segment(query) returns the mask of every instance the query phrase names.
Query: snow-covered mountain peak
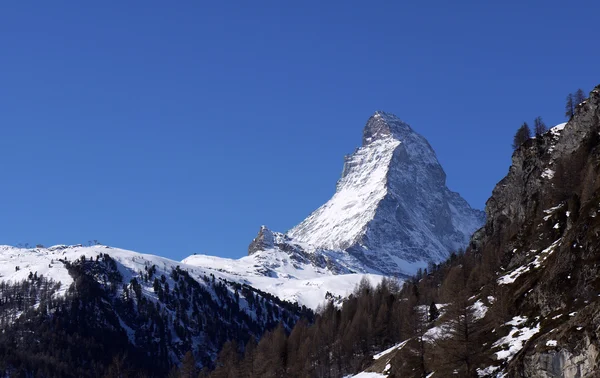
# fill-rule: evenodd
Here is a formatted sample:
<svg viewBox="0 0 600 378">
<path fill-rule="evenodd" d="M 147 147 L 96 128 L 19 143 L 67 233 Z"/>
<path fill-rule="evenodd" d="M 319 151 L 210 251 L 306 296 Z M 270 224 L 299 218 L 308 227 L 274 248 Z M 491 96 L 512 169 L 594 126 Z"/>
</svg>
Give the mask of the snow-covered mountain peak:
<svg viewBox="0 0 600 378">
<path fill-rule="evenodd" d="M 472 233 L 483 224 L 484 216 L 481 211 L 472 209 L 459 195 L 450 191 L 446 186 L 446 176 L 433 150 L 426 139 L 393 114 L 378 111 L 368 120 L 363 133 L 363 145 L 346 158 L 342 174 L 332 198 L 286 234 L 292 240 L 307 244 L 318 250 L 344 250 L 364 264 L 368 268 L 388 274 L 413 273 L 417 267 L 425 267 L 429 261 L 440 261 L 446 258 L 451 251 L 464 247 Z"/>
<path fill-rule="evenodd" d="M 401 120 L 397 116 L 381 111 L 376 111 L 368 120 L 363 132 L 363 147 L 379 139 L 383 138 L 392 137 L 401 141 L 405 135 L 413 132 L 409 125 Z"/>
</svg>

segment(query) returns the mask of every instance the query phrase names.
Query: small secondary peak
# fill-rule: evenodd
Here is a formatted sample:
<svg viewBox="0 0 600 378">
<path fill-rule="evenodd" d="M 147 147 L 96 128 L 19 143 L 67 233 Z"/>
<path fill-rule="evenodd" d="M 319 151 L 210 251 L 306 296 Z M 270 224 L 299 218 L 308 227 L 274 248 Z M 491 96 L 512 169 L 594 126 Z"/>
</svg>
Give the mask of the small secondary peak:
<svg viewBox="0 0 600 378">
<path fill-rule="evenodd" d="M 251 255 L 258 251 L 270 249 L 274 247 L 275 241 L 274 235 L 272 231 L 263 225 L 261 226 L 257 236 L 253 239 L 248 248 L 248 255 Z"/>
</svg>

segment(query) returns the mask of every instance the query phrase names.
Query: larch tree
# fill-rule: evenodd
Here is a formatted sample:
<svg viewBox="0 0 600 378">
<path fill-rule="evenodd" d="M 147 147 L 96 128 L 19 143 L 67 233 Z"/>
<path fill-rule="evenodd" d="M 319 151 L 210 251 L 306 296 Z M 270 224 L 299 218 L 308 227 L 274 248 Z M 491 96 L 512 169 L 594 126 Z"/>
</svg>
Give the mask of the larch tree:
<svg viewBox="0 0 600 378">
<path fill-rule="evenodd" d="M 576 106 L 585 101 L 586 99 L 586 97 L 584 92 L 581 88 L 577 90 L 574 95 L 574 106 Z"/>
<path fill-rule="evenodd" d="M 565 117 L 569 119 L 574 115 L 575 104 L 575 100 L 573 94 L 571 93 L 567 96 L 566 100 L 565 109 Z"/>
<path fill-rule="evenodd" d="M 477 377 L 475 366 L 477 357 L 481 350 L 481 324 L 469 299 L 471 294 L 468 285 L 469 268 L 462 264 L 451 269 L 443 285 L 446 293 L 449 304 L 445 309 L 444 320 L 444 336 L 436 341 L 436 351 L 445 369 L 452 372 L 458 372 L 459 376 L 468 378 Z"/>
<path fill-rule="evenodd" d="M 433 322 L 434 321 L 439 317 L 440 313 L 435 303 L 435 302 L 432 301 L 429 307 L 429 311 L 428 318 L 429 322 Z"/>
<path fill-rule="evenodd" d="M 238 377 L 237 370 L 239 365 L 239 361 L 238 346 L 235 340 L 229 341 L 224 344 L 217 358 L 216 363 L 216 368 L 213 373 L 212 377 L 221 378 L 234 378 Z"/>
<path fill-rule="evenodd" d="M 529 139 L 531 138 L 531 131 L 527 123 L 525 121 L 522 126 L 518 129 L 514 137 L 512 146 L 515 150 L 517 149 L 524 143 Z"/>
<path fill-rule="evenodd" d="M 535 118 L 534 123 L 534 131 L 536 136 L 539 136 L 544 134 L 547 130 L 547 128 L 541 117 L 539 117 L 539 116 Z"/>
<path fill-rule="evenodd" d="M 184 355 L 181 366 L 179 370 L 179 378 L 196 378 L 198 373 L 195 359 L 193 355 L 192 351 L 189 351 Z"/>
</svg>

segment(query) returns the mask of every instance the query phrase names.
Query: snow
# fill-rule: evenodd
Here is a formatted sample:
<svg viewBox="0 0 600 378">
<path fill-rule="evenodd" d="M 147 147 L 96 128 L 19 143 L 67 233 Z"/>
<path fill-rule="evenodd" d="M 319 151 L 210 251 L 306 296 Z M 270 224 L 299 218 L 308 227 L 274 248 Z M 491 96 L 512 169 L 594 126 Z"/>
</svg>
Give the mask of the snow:
<svg viewBox="0 0 600 378">
<path fill-rule="evenodd" d="M 262 277 L 250 278 L 246 281 L 252 286 L 275 295 L 282 299 L 297 303 L 315 309 L 326 302 L 326 293 L 329 292 L 335 296 L 339 296 L 345 298 L 351 293 L 364 276 L 374 285 L 382 280 L 383 276 L 368 274 L 348 274 L 346 275 L 339 275 L 325 276 L 311 279 L 297 280 L 290 279 L 286 280 L 276 279 L 268 277 Z"/>
<path fill-rule="evenodd" d="M 499 278 L 498 281 L 499 284 L 510 284 L 514 282 L 517 278 L 526 273 L 530 271 L 532 267 L 535 269 L 539 268 L 544 261 L 553 253 L 556 246 L 560 245 L 560 238 L 554 242 L 547 248 L 543 250 L 536 256 L 534 260 L 519 267 L 513 270 L 509 273 Z"/>
<path fill-rule="evenodd" d="M 477 371 L 478 376 L 483 377 L 488 376 L 492 374 L 500 368 L 497 366 L 490 366 L 483 369 L 478 368 Z"/>
<path fill-rule="evenodd" d="M 548 179 L 552 179 L 554 177 L 555 171 L 549 168 L 546 168 L 542 174 L 542 178 Z"/>
<path fill-rule="evenodd" d="M 390 136 L 382 139 L 376 140 L 366 146 L 360 148 L 346 161 L 343 175 L 337 185 L 337 190 L 331 199 L 288 233 L 291 237 L 321 248 L 330 250 L 345 249 L 355 242 L 362 233 L 366 225 L 375 215 L 378 205 L 387 193 L 387 175 L 394 151 L 401 142 Z"/>
<path fill-rule="evenodd" d="M 358 374 L 351 377 L 354 378 L 385 378 L 388 376 L 380 373 L 368 372 L 362 372 Z"/>
<path fill-rule="evenodd" d="M 481 227 L 484 221 L 484 213 L 473 209 L 456 193 L 450 192 L 445 185 L 445 175 L 432 148 L 424 138 L 395 116 L 378 111 L 367 123 L 362 146 L 346 158 L 343 171 L 332 198 L 287 233 L 288 237 L 296 242 L 301 242 L 309 246 L 308 251 L 320 251 L 357 256 L 358 263 L 348 267 L 356 271 L 393 275 L 414 274 L 420 268 L 426 268 L 429 261 L 440 262 L 446 259 L 452 250 L 457 250 L 466 246 L 472 233 Z M 352 253 L 344 252 L 351 247 Z"/>
<path fill-rule="evenodd" d="M 486 313 L 487 313 L 488 307 L 484 305 L 482 301 L 478 299 L 471 307 L 473 310 L 473 317 L 477 320 L 484 318 Z"/>
<path fill-rule="evenodd" d="M 170 287 L 176 287 L 171 275 L 176 266 L 186 271 L 199 284 L 205 287 L 216 302 L 220 304 L 220 300 L 210 284 L 205 282 L 205 278 L 212 276 L 217 280 L 223 280 L 234 281 L 232 276 L 214 269 L 200 267 L 156 256 L 100 245 L 86 247 L 82 246 L 68 246 L 27 249 L 0 245 L 0 281 L 14 281 L 26 279 L 30 272 L 38 274 L 62 283 L 61 289 L 57 295 L 64 296 L 73 281 L 64 264 L 58 259 L 74 262 L 84 255 L 86 259 L 95 259 L 98 255 L 107 254 L 117 263 L 117 268 L 123 279 L 123 283 L 127 284 L 132 278 L 136 277 L 141 286 L 144 297 L 149 301 L 157 302 L 158 298 L 152 287 L 152 280 L 147 282 L 140 279 L 140 273 L 155 265 L 156 270 L 155 277 L 165 276 Z M 256 312 L 249 307 L 245 297 L 240 295 L 240 309 L 246 313 L 248 317 L 258 321 Z M 135 343 L 135 331 L 126 323 L 126 319 L 118 318 L 119 322 L 131 341 Z M 225 285 L 233 297 L 235 289 L 233 285 Z M 312 292 L 303 288 L 296 288 L 300 292 Z M 342 292 L 342 288 L 334 289 L 329 289 L 335 292 Z M 338 281 L 332 286 L 341 285 L 344 281 Z M 347 283 L 348 287 L 355 282 L 350 279 Z M 245 282 L 238 277 L 238 282 Z M 16 270 L 17 265 L 20 269 Z"/>
<path fill-rule="evenodd" d="M 561 123 L 551 128 L 550 131 L 554 134 L 560 134 L 560 133 L 564 128 L 567 124 L 568 123 Z"/>
<path fill-rule="evenodd" d="M 202 284 L 204 276 L 212 274 L 217 278 L 230 279 L 228 275 L 214 269 L 202 268 L 161 257 L 102 245 L 90 246 L 68 246 L 27 249 L 3 245 L 0 245 L 0 280 L 9 281 L 19 281 L 28 277 L 30 271 L 62 283 L 60 295 L 64 295 L 73 281 L 65 266 L 59 259 L 66 260 L 72 262 L 85 255 L 86 259 L 94 258 L 101 254 L 107 254 L 115 260 L 125 283 L 138 276 L 138 272 L 144 271 L 146 267 L 156 266 L 157 276 L 164 274 L 171 282 L 170 274 L 173 269 L 178 266 L 182 269 L 187 270 L 190 276 Z M 151 286 L 142 285 L 142 289 L 149 299 L 156 299 Z M 14 268 L 17 266 L 21 267 L 18 271 Z"/>
<path fill-rule="evenodd" d="M 429 329 L 426 332 L 423 336 L 423 339 L 427 342 L 433 343 L 434 341 L 444 339 L 445 336 L 449 334 L 450 330 L 448 324 L 441 324 L 443 325 L 436 326 Z"/>
<path fill-rule="evenodd" d="M 549 132 L 550 132 L 553 138 L 552 144 L 548 150 L 551 154 L 554 150 L 556 143 L 558 140 L 563 130 L 567 124 L 568 123 L 562 123 L 550 128 Z M 551 159 L 550 164 L 554 163 Z"/>
<path fill-rule="evenodd" d="M 373 359 L 376 360 L 380 359 L 382 356 L 386 355 L 395 350 L 399 350 L 403 348 L 405 344 L 409 341 L 407 340 L 404 341 L 399 343 L 377 354 L 373 356 Z"/>
<path fill-rule="evenodd" d="M 540 325 L 539 323 L 530 328 L 522 325 L 529 319 L 522 316 L 516 316 L 510 321 L 504 324 L 512 327 L 508 335 L 500 339 L 493 344 L 494 347 L 502 348 L 502 350 L 496 352 L 497 359 L 505 359 L 509 361 L 521 350 L 526 342 L 533 336 L 538 333 L 540 329 Z"/>
<path fill-rule="evenodd" d="M 264 251 L 237 260 L 201 255 L 193 255 L 180 262 L 156 256 L 101 245 L 89 247 L 79 246 L 55 246 L 48 248 L 26 249 L 0 245 L 0 280 L 9 281 L 19 281 L 27 278 L 30 272 L 47 277 L 63 284 L 57 295 L 63 295 L 73 281 L 64 265 L 59 259 L 75 260 L 84 255 L 88 258 L 106 252 L 125 268 L 122 272 L 126 283 L 134 276 L 134 272 L 143 271 L 146 265 L 156 265 L 159 270 L 164 270 L 168 276 L 171 269 L 178 265 L 189 271 L 191 275 L 199 279 L 203 276 L 213 274 L 218 277 L 231 281 L 249 285 L 287 300 L 315 309 L 326 302 L 326 296 L 328 292 L 334 296 L 343 298 L 350 294 L 362 279 L 366 278 L 375 287 L 384 277 L 380 275 L 370 274 L 347 274 L 337 275 L 325 268 L 319 268 L 309 263 L 302 264 L 294 261 L 290 255 L 280 251 Z M 265 267 L 270 269 L 265 273 Z"/>
<path fill-rule="evenodd" d="M 445 175 L 432 148 L 425 139 L 393 115 L 378 111 L 367 123 L 362 146 L 346 158 L 343 171 L 332 198 L 286 234 L 273 232 L 263 227 L 257 243 L 253 245 L 251 255 L 236 260 L 202 255 L 196 255 L 183 259 L 184 263 L 218 271 L 230 277 L 232 281 L 244 282 L 285 299 L 314 308 L 323 303 L 326 293 L 344 297 L 366 276 L 375 285 L 385 276 L 399 276 L 411 274 L 427 267 L 429 262 L 441 262 L 447 258 L 450 250 L 458 250 L 466 245 L 472 233 L 483 224 L 484 216 L 482 212 L 472 209 L 458 194 L 450 192 L 445 185 Z M 442 222 L 447 226 L 449 235 L 439 236 Z M 402 208 L 405 214 L 398 215 Z"/>
<path fill-rule="evenodd" d="M 549 340 L 546 342 L 546 346 L 555 347 L 557 346 L 557 341 L 555 340 Z"/>
<path fill-rule="evenodd" d="M 204 255 L 192 255 L 182 261 L 183 263 L 194 266 L 217 271 L 231 281 L 248 284 L 254 287 L 277 296 L 282 299 L 297 303 L 315 309 L 326 302 L 326 296 L 328 292 L 337 297 L 345 298 L 351 293 L 362 279 L 366 278 L 375 287 L 385 276 L 372 274 L 336 274 L 326 268 L 320 268 L 309 262 L 304 263 L 293 259 L 291 255 L 276 248 L 264 251 L 260 251 L 240 259 L 230 259 Z"/>
<path fill-rule="evenodd" d="M 563 204 L 560 204 L 556 206 L 545 210 L 543 211 L 545 214 L 549 214 L 544 217 L 544 221 L 546 221 L 551 218 L 554 212 L 564 206 Z"/>
</svg>

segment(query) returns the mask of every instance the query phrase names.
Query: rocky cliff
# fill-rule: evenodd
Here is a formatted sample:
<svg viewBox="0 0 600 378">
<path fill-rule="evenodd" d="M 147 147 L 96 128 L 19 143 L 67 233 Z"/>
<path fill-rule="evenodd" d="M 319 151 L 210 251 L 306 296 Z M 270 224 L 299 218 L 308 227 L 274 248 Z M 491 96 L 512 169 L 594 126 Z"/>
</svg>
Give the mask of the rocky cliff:
<svg viewBox="0 0 600 378">
<path fill-rule="evenodd" d="M 590 93 L 590 98 L 577 106 L 576 113 L 568 123 L 557 126 L 544 135 L 529 140 L 514 153 L 509 173 L 496 187 L 486 205 L 487 223 L 473 238 L 474 250 L 490 262 L 498 258 L 497 283 L 509 299 L 511 317 L 522 320 L 523 326 L 516 327 L 507 320 L 507 330 L 500 331 L 498 340 L 493 345 L 491 357 L 497 361 L 486 370 L 492 376 L 529 377 L 596 377 L 600 369 L 598 355 L 600 344 L 600 301 L 600 179 L 600 86 Z M 500 340 L 508 340 L 513 332 L 529 335 L 517 344 L 504 343 Z M 520 346 L 509 353 L 503 352 L 508 344 Z"/>
</svg>

